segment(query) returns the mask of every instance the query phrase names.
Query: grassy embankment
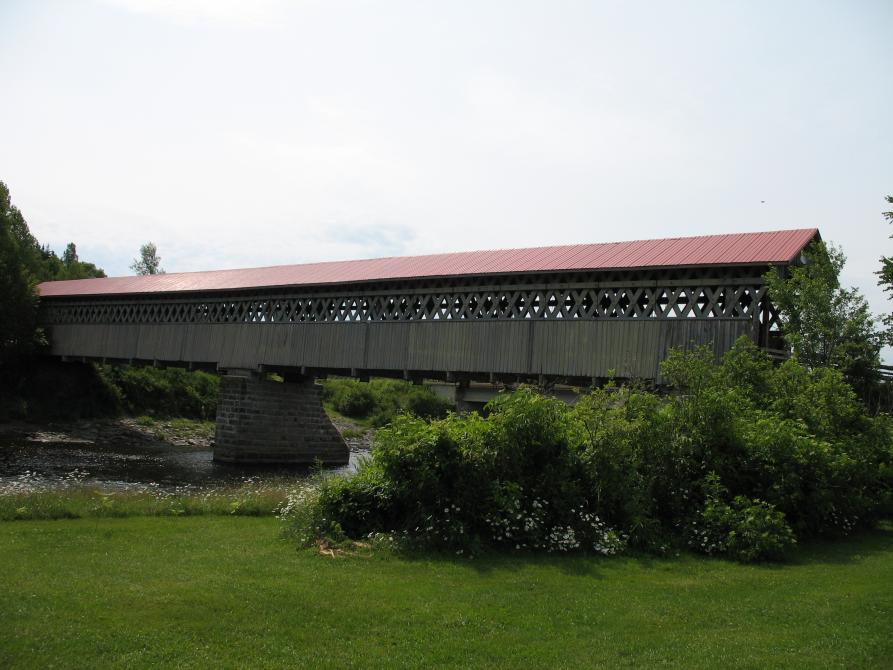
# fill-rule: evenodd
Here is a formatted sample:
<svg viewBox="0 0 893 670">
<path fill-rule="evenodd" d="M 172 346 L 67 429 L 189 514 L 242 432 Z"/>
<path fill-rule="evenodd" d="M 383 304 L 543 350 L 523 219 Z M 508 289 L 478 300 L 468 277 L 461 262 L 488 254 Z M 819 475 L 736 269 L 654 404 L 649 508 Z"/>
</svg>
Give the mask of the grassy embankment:
<svg viewBox="0 0 893 670">
<path fill-rule="evenodd" d="M 267 477 L 255 480 L 249 479 L 239 485 L 215 487 L 203 490 L 159 490 L 148 487 L 143 490 L 108 492 L 89 485 L 75 483 L 63 490 L 33 491 L 0 495 L 0 521 L 138 517 L 226 515 L 233 516 L 272 516 L 285 500 L 289 491 L 295 489 L 295 479 Z"/>
<path fill-rule="evenodd" d="M 174 418 L 159 418 L 147 415 L 133 417 L 132 422 L 143 431 L 159 440 L 175 443 L 192 441 L 199 442 L 203 446 L 213 439 L 215 430 L 215 422 L 211 420 L 178 417 Z"/>
<path fill-rule="evenodd" d="M 690 556 L 674 559 L 523 556 L 457 560 L 435 557 L 405 559 L 383 552 L 330 559 L 310 551 L 296 552 L 292 542 L 278 538 L 275 518 L 190 517 L 0 522 L 0 620 L 0 667 L 143 667 L 151 665 L 186 667 L 644 667 L 888 667 L 893 654 L 893 525 L 837 543 L 818 543 L 799 548 L 789 564 L 748 566 Z"/>
</svg>

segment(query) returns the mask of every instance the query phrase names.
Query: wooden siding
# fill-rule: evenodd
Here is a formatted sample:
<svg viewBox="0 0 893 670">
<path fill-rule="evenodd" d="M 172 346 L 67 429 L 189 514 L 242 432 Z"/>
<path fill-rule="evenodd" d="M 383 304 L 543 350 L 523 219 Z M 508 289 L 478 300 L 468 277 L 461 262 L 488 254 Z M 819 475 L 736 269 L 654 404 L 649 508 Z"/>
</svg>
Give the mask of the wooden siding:
<svg viewBox="0 0 893 670">
<path fill-rule="evenodd" d="M 579 377 L 607 377 L 612 370 L 616 377 L 658 379 L 659 364 L 673 347 L 712 343 L 717 356 L 728 350 L 740 335 L 752 335 L 752 319 L 704 319 L 600 320 L 527 320 L 483 321 L 479 320 L 339 323 L 289 323 L 260 325 L 248 323 L 204 324 L 88 324 L 56 325 L 49 328 L 54 356 L 209 364 L 216 364 L 219 368 L 300 367 L 349 370 L 482 373 Z"/>
</svg>

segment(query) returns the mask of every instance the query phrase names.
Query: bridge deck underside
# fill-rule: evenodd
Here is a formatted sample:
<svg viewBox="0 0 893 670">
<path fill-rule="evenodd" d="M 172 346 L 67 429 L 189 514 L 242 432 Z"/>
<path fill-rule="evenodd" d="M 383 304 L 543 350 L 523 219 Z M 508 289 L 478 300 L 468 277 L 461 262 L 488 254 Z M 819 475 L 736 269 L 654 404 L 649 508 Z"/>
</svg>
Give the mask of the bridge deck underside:
<svg viewBox="0 0 893 670">
<path fill-rule="evenodd" d="M 610 377 L 659 379 L 659 365 L 671 348 L 710 343 L 718 355 L 729 349 L 738 336 L 753 336 L 753 321 L 749 318 L 712 319 L 447 321 L 275 323 L 261 325 L 249 323 L 197 324 L 59 324 L 50 327 L 52 353 L 57 356 L 217 366 L 223 368 L 311 369 L 318 372 L 371 373 L 407 373 L 436 377 L 442 374 L 544 376 L 563 378 L 601 378 Z"/>
</svg>

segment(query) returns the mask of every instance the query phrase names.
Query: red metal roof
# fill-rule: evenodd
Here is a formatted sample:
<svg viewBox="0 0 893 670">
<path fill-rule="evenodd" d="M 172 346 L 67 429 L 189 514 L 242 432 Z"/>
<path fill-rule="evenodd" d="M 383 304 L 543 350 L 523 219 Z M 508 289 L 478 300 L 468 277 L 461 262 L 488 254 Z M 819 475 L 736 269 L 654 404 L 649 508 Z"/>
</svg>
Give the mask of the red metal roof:
<svg viewBox="0 0 893 670">
<path fill-rule="evenodd" d="M 42 297 L 159 293 L 295 286 L 309 286 L 382 280 L 555 271 L 630 269 L 675 266 L 706 266 L 783 264 L 792 261 L 819 232 L 816 228 L 607 243 L 452 253 L 346 261 L 326 262 L 258 268 L 44 282 L 37 287 Z"/>
</svg>

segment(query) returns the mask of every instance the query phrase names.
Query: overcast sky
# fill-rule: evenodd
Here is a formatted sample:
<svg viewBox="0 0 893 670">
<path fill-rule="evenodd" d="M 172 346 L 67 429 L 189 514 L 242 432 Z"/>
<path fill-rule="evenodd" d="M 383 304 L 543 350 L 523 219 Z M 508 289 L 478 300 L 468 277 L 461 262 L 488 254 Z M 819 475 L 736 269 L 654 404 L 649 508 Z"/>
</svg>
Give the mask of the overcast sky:
<svg viewBox="0 0 893 670">
<path fill-rule="evenodd" d="M 60 252 L 68 241 L 76 241 L 81 258 L 95 262 L 112 275 L 125 274 L 141 243 L 154 240 L 168 272 L 380 256 L 816 226 L 848 254 L 845 282 L 861 287 L 876 313 L 890 309 L 873 276 L 881 253 L 893 254 L 882 198 L 893 191 L 893 1 L 819 2 L 518 2 L 326 1 L 146 0 L 0 1 L 0 174 L 38 239 Z"/>
</svg>

